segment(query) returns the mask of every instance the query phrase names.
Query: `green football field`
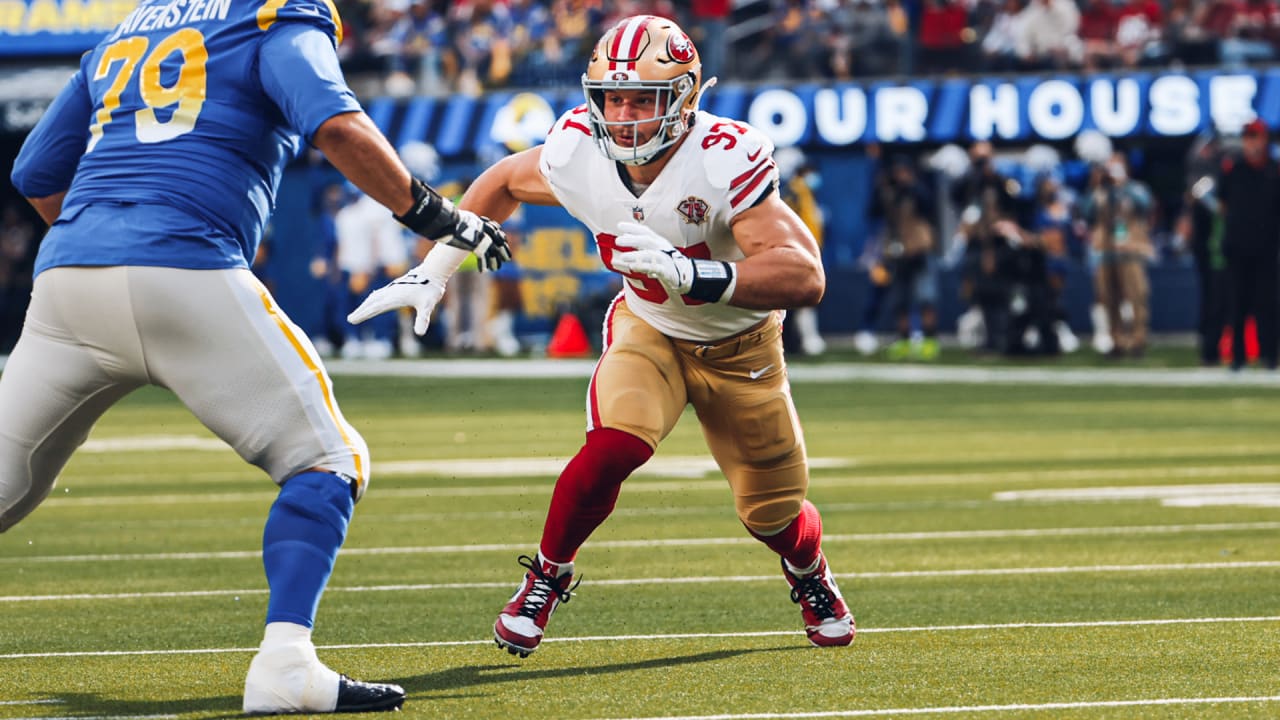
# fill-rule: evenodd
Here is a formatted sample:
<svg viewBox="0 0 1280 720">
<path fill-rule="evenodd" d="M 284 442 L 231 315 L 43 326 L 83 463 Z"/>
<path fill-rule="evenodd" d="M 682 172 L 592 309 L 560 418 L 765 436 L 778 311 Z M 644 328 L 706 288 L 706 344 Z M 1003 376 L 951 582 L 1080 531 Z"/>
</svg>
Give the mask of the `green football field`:
<svg viewBox="0 0 1280 720">
<path fill-rule="evenodd" d="M 957 376 L 795 378 L 794 391 L 813 464 L 810 497 L 825 514 L 825 551 L 858 621 L 858 638 L 848 648 L 809 648 L 774 555 L 745 534 L 690 412 L 647 467 L 625 483 L 617 511 L 577 557 L 583 581 L 572 601 L 558 609 L 542 649 L 523 661 L 493 646 L 491 624 L 522 575 L 515 558 L 535 551 L 554 477 L 582 441 L 584 377 L 497 378 L 338 377 L 334 385 L 346 415 L 372 447 L 375 471 L 320 609 L 315 639 L 328 665 L 359 678 L 400 682 L 410 693 L 401 718 L 921 718 L 1277 718 L 1280 707 L 1280 384 L 1091 381 L 1087 367 L 1076 381 L 957 382 Z M 238 716 L 244 672 L 259 637 L 266 597 L 258 544 L 275 486 L 209 434 L 167 392 L 144 389 L 109 411 L 40 510 L 0 538 L 0 718 L 209 718 Z"/>
</svg>

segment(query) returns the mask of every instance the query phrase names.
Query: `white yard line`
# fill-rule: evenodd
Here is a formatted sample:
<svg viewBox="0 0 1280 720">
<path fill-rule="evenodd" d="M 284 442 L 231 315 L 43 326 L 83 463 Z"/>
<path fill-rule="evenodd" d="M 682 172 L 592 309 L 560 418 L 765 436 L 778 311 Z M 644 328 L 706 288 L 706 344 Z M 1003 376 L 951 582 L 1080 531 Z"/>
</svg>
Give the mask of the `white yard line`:
<svg viewBox="0 0 1280 720">
<path fill-rule="evenodd" d="M 1084 629 L 1091 628 L 1254 623 L 1280 623 L 1280 616 L 1246 616 L 1132 620 L 1059 622 L 1032 622 L 988 624 L 924 626 L 909 626 L 889 628 L 858 628 L 859 635 L 879 634 L 1039 629 Z M 799 637 L 801 633 L 795 629 L 782 631 L 714 633 L 689 633 L 563 637 L 543 639 L 545 643 L 648 641 L 755 638 L 766 637 Z M 254 653 L 258 647 L 154 650 L 114 650 L 0 654 L 0 660 L 70 657 L 172 656 L 211 654 Z M 319 645 L 318 650 L 413 648 L 493 645 L 492 638 L 471 640 Z"/>
<path fill-rule="evenodd" d="M 810 485 L 815 488 L 869 487 L 876 485 L 904 486 L 970 484 L 1024 485 L 1037 483 L 1230 478 L 1264 478 L 1271 480 L 1280 475 L 1280 464 L 1269 463 L 1256 465 L 1216 465 L 1172 467 L 1041 470 L 912 474 L 854 474 L 811 478 Z M 43 503 L 42 508 L 209 504 L 214 503 L 269 502 L 275 491 L 264 484 L 264 490 L 244 492 L 76 497 L 66 487 Z M 549 496 L 555 472 L 550 472 L 544 482 L 504 485 L 395 488 L 380 488 L 375 481 L 373 492 L 380 499 L 450 497 Z M 650 472 L 644 468 L 627 482 L 626 493 L 727 492 L 727 484 L 723 478 L 695 479 L 705 474 L 700 460 L 690 466 L 699 472 L 672 473 L 687 478 L 683 480 L 663 480 L 643 479 Z M 514 461 L 464 461 L 472 466 L 486 466 L 486 471 L 451 472 L 438 465 L 440 472 L 429 471 L 430 463 L 413 461 L 411 475 L 425 475 L 448 478 L 470 476 L 473 472 L 488 477 L 523 477 L 545 473 L 520 473 L 508 475 Z M 837 468 L 847 461 L 815 457 L 814 468 Z M 375 467 L 375 475 L 395 475 L 395 465 Z M 542 459 L 527 459 L 522 461 L 542 465 Z M 1058 502 L 1079 501 L 1067 497 L 1052 500 Z"/>
<path fill-rule="evenodd" d="M 47 716 L 8 718 L 5 720 L 160 720 L 179 717 L 178 715 L 170 714 L 162 714 L 158 715 L 85 715 L 63 716 Z"/>
<path fill-rule="evenodd" d="M 1026 567 L 834 573 L 838 579 L 861 580 L 1072 574 L 1077 573 L 1128 573 L 1268 569 L 1280 569 L 1280 561 L 1249 561 L 1240 562 Z M 267 594 L 266 588 L 79 594 L 0 596 L 0 603 L 86 601 L 219 597 L 235 597 Z M 660 577 L 614 579 L 592 579 L 591 586 L 631 586 L 695 584 L 778 582 L 778 575 L 732 575 L 728 576 Z M 400 584 L 365 586 L 330 586 L 327 593 L 354 593 L 485 589 L 510 587 L 510 582 L 492 582 Z"/>
<path fill-rule="evenodd" d="M 862 709 L 804 712 L 719 714 L 709 715 L 657 716 L 645 718 L 630 718 L 618 720 L 772 720 L 818 718 L 885 717 L 894 716 L 938 714 L 1022 712 L 1028 711 L 1165 706 L 1280 702 L 1280 696 L 1169 698 L 1155 698 L 1124 700 L 1061 702 L 1029 704 L 950 706 L 910 708 Z"/>
<path fill-rule="evenodd" d="M 1114 526 L 916 532 L 824 534 L 823 542 L 887 542 L 1054 537 L 1150 535 L 1214 532 L 1240 532 L 1280 529 L 1280 520 L 1243 523 L 1212 523 L 1136 526 Z M 165 553 L 98 554 L 24 556 L 0 557 L 0 564 L 19 563 L 204 560 L 253 559 L 260 558 L 260 549 L 251 550 Z M 444 554 L 527 551 L 530 543 L 502 543 L 496 544 L 443 545 L 436 546 L 346 547 L 339 552 L 345 556 Z M 713 538 L 689 538 L 592 541 L 587 544 L 594 549 L 750 545 L 759 542 L 747 536 Z"/>
</svg>

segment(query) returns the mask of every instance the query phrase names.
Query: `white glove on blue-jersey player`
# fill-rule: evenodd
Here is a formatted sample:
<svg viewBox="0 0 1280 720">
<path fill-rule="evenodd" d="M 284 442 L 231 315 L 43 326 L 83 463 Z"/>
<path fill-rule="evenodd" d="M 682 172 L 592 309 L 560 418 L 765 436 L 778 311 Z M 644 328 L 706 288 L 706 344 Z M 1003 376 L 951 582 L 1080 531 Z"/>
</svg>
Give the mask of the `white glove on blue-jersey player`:
<svg viewBox="0 0 1280 720">
<path fill-rule="evenodd" d="M 732 263 L 713 260 L 692 259 L 682 254 L 667 240 L 645 225 L 631 222 L 621 222 L 616 240 L 618 247 L 635 248 L 630 251 L 615 251 L 611 263 L 615 270 L 626 273 L 641 274 L 657 280 L 665 287 L 676 294 L 707 302 L 726 302 L 731 297 L 736 278 L 736 269 Z"/>
<path fill-rule="evenodd" d="M 357 324 L 382 313 L 404 307 L 412 307 L 417 311 L 413 330 L 421 337 L 428 329 L 431 313 L 442 298 L 445 290 L 446 280 L 425 270 L 420 265 L 373 292 L 353 311 L 347 317 L 348 323 Z"/>
</svg>

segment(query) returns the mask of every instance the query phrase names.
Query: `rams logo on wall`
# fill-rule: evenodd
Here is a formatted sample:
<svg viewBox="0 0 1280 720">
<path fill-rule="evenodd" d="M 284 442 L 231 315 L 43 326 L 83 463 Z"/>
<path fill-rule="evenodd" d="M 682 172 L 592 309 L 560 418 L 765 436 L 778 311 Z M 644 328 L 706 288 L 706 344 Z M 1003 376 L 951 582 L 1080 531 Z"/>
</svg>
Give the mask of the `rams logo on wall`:
<svg viewBox="0 0 1280 720">
<path fill-rule="evenodd" d="M 497 111 L 490 132 L 491 139 L 511 152 L 519 152 L 541 143 L 554 124 L 556 115 L 549 102 L 541 96 L 533 93 L 524 92 L 514 95 L 510 101 Z"/>
</svg>

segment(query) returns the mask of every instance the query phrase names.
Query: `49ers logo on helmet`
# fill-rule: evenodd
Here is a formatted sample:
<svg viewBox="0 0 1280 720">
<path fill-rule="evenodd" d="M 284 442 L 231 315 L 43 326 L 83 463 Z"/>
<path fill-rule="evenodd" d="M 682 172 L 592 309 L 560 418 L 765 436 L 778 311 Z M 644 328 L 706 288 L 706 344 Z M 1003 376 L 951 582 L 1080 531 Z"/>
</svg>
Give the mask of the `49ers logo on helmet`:
<svg viewBox="0 0 1280 720">
<path fill-rule="evenodd" d="M 695 57 L 695 51 L 692 43 L 688 36 L 682 32 L 670 34 L 667 41 L 667 49 L 668 53 L 674 61 L 684 64 L 692 62 Z"/>
<path fill-rule="evenodd" d="M 708 204 L 703 200 L 695 196 L 690 196 L 677 205 L 677 211 L 684 219 L 686 223 L 690 224 L 699 225 L 706 221 L 709 208 Z"/>
</svg>

